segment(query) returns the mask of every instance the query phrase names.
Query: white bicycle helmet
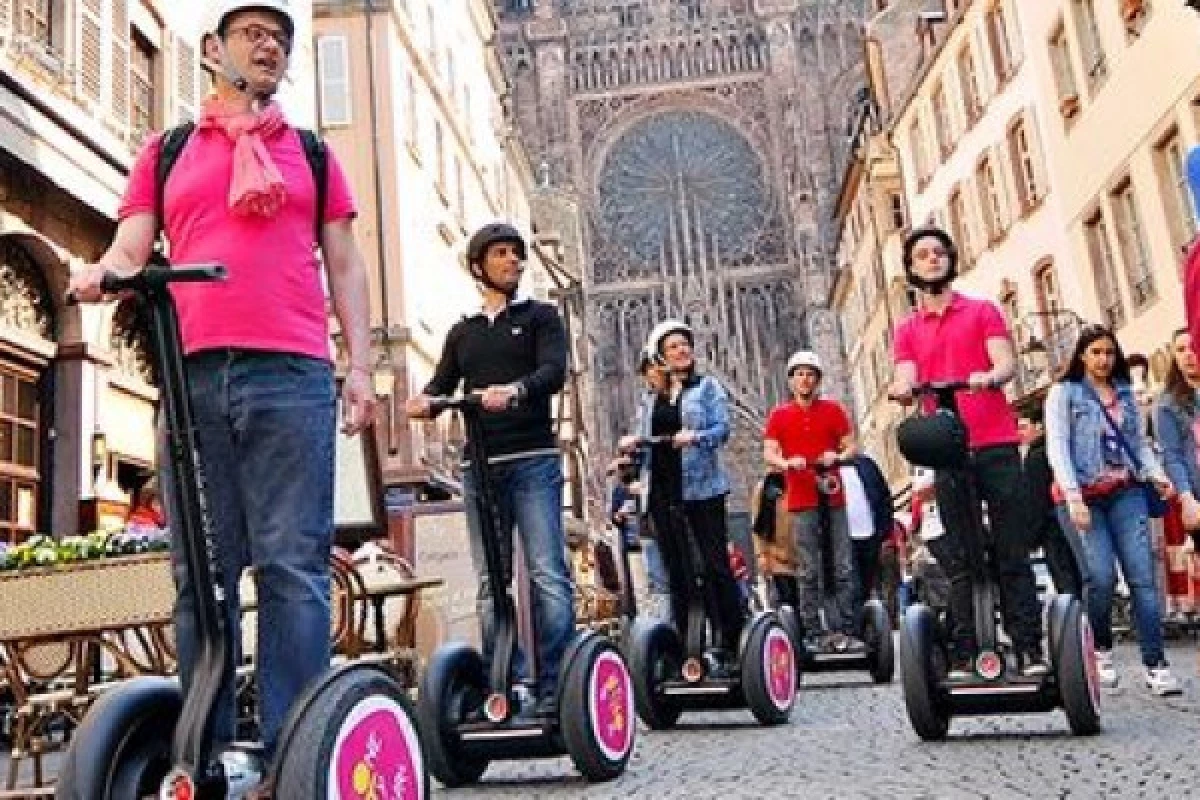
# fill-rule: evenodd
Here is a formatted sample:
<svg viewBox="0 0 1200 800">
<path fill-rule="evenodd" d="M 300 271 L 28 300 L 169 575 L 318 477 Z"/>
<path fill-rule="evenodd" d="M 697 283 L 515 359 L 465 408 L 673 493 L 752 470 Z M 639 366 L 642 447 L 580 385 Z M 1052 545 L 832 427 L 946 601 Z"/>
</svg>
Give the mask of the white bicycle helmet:
<svg viewBox="0 0 1200 800">
<path fill-rule="evenodd" d="M 295 19 L 293 15 L 293 6 L 290 0 L 213 0 L 205 26 L 205 33 L 223 34 L 228 17 L 241 11 L 258 10 L 273 12 L 279 16 L 288 35 L 294 37 L 295 33 Z"/>
<path fill-rule="evenodd" d="M 694 332 L 688 324 L 679 319 L 668 319 L 658 324 L 650 333 L 646 345 L 647 349 L 662 356 L 663 352 L 663 343 L 669 335 L 677 333 L 684 335 L 690 345 L 694 345 Z"/>
<path fill-rule="evenodd" d="M 788 360 L 786 370 L 786 374 L 790 377 L 794 370 L 800 367 L 807 367 L 815 371 L 820 375 L 824 375 L 824 370 L 820 357 L 816 352 L 809 350 L 801 350 L 794 353 Z"/>
</svg>

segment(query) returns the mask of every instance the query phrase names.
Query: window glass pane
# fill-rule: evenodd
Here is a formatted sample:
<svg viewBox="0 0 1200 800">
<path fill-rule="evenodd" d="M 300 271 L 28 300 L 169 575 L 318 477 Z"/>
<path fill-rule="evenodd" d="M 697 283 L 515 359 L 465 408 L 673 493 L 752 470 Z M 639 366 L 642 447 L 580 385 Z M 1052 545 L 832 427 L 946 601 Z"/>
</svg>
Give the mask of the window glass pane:
<svg viewBox="0 0 1200 800">
<path fill-rule="evenodd" d="M 16 430 L 17 439 L 16 456 L 15 462 L 20 466 L 32 468 L 36 466 L 35 451 L 35 429 L 31 427 L 19 426 Z"/>
<path fill-rule="evenodd" d="M 15 415 L 17 403 L 17 384 L 15 376 L 9 375 L 0 376 L 0 412 L 9 415 Z"/>
<path fill-rule="evenodd" d="M 16 487 L 16 511 L 15 515 L 17 526 L 32 530 L 35 526 L 36 494 L 34 486 L 26 484 L 21 484 Z"/>
<path fill-rule="evenodd" d="M 21 381 L 18 385 L 18 394 L 17 413 L 22 419 L 32 421 L 36 419 L 37 396 L 37 390 L 34 383 L 25 381 Z"/>
<path fill-rule="evenodd" d="M 8 421 L 0 420 L 0 464 L 13 462 L 14 451 L 15 425 L 12 421 Z"/>
<path fill-rule="evenodd" d="M 11 523 L 15 521 L 13 502 L 13 495 L 14 483 L 10 480 L 0 479 L 0 523 Z"/>
</svg>

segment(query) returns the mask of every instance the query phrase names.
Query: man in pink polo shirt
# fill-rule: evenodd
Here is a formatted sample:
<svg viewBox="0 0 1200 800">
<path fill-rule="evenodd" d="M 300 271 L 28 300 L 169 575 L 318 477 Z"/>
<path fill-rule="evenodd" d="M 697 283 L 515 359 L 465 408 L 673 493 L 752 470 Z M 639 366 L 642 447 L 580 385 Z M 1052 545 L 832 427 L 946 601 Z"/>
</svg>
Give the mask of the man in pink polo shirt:
<svg viewBox="0 0 1200 800">
<path fill-rule="evenodd" d="M 903 260 L 908 280 L 919 292 L 919 307 L 896 327 L 894 338 L 895 373 L 890 395 L 908 404 L 916 384 L 967 381 L 973 389 L 957 393 L 956 401 L 968 434 L 972 457 L 970 463 L 982 500 L 987 504 L 989 524 L 993 535 L 1004 622 L 1026 676 L 1039 676 L 1049 673 L 1041 648 L 1041 618 L 1034 577 L 1028 557 L 1027 524 L 1017 421 L 1002 388 L 1015 374 L 1015 351 L 1006 321 L 997 304 L 951 290 L 956 273 L 957 252 L 951 237 L 942 229 L 927 227 L 914 230 L 904 241 Z M 951 619 L 952 681 L 972 678 L 976 649 L 970 563 L 961 541 L 950 528 L 935 554 L 951 583 L 949 606 Z M 936 484 L 937 501 L 941 509 L 955 508 L 956 498 L 939 479 Z"/>
<path fill-rule="evenodd" d="M 233 668 L 241 640 L 238 586 L 244 566 L 256 568 L 258 614 L 256 659 L 263 741 L 271 758 L 284 720 L 298 694 L 330 666 L 330 590 L 329 559 L 333 530 L 333 472 L 336 405 L 325 296 L 316 250 L 320 247 L 350 366 L 342 387 L 343 430 L 354 435 L 369 422 L 376 402 L 370 378 L 369 299 L 365 266 L 353 236 L 355 208 L 345 176 L 332 152 L 327 156 L 326 195 L 319 232 L 317 187 L 299 135 L 272 99 L 286 71 L 296 31 L 288 0 L 218 0 L 202 47 L 206 61 L 214 67 L 214 89 L 165 184 L 161 225 L 175 263 L 220 262 L 228 268 L 228 280 L 219 284 L 176 284 L 171 287 L 178 307 L 199 451 L 227 597 L 232 643 L 216 711 L 215 734 L 219 746 L 234 739 Z M 164 137 L 151 137 L 137 158 L 121 207 L 114 242 L 98 263 L 73 275 L 70 287 L 83 302 L 101 302 L 100 280 L 106 270 L 129 275 L 149 260 L 158 231 L 155 172 Z M 183 685 L 190 686 L 195 666 L 197 630 L 190 579 L 182 567 L 182 548 L 172 542 L 177 586 L 176 621 Z"/>
</svg>

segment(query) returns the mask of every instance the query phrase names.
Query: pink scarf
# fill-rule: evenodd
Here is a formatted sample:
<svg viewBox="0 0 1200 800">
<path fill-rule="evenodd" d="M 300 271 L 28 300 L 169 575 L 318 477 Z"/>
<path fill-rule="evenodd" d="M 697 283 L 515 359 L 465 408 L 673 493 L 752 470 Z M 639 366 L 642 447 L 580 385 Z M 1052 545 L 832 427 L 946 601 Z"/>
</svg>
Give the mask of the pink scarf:
<svg viewBox="0 0 1200 800">
<path fill-rule="evenodd" d="M 273 217 L 286 202 L 287 191 L 281 174 L 263 141 L 286 129 L 287 123 L 278 105 L 272 102 L 258 113 L 232 111 L 217 97 L 209 97 L 204 102 L 197 128 L 219 130 L 234 142 L 234 148 L 229 197 L 229 207 L 233 213 L 243 216 Z"/>
</svg>

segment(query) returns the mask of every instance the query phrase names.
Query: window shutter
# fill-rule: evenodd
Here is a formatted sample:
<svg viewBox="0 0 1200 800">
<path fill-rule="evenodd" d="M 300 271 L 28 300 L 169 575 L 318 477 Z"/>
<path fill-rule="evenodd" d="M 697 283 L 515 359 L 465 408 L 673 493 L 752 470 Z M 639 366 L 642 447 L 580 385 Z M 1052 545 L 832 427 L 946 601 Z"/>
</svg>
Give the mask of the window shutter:
<svg viewBox="0 0 1200 800">
<path fill-rule="evenodd" d="M 352 122 L 347 38 L 339 35 L 319 37 L 317 50 L 320 94 L 319 100 L 321 121 L 323 127 L 348 125 Z"/>
<path fill-rule="evenodd" d="M 175 69 L 176 121 L 181 122 L 194 119 L 197 99 L 197 88 L 198 70 L 196 50 L 193 46 L 182 40 L 175 38 Z"/>
<path fill-rule="evenodd" d="M 103 71 L 102 10 L 102 0 L 81 0 L 80 6 L 78 38 L 79 54 L 78 62 L 77 91 L 81 97 L 94 103 L 100 103 Z"/>
<path fill-rule="evenodd" d="M 112 67 L 112 113 L 122 134 L 127 129 L 130 118 L 130 46 L 131 30 L 129 16 L 128 0 L 113 0 L 112 13 L 112 49 L 111 53 Z"/>
<path fill-rule="evenodd" d="M 0 0 L 0 40 L 7 41 L 12 27 L 14 0 Z"/>
</svg>

